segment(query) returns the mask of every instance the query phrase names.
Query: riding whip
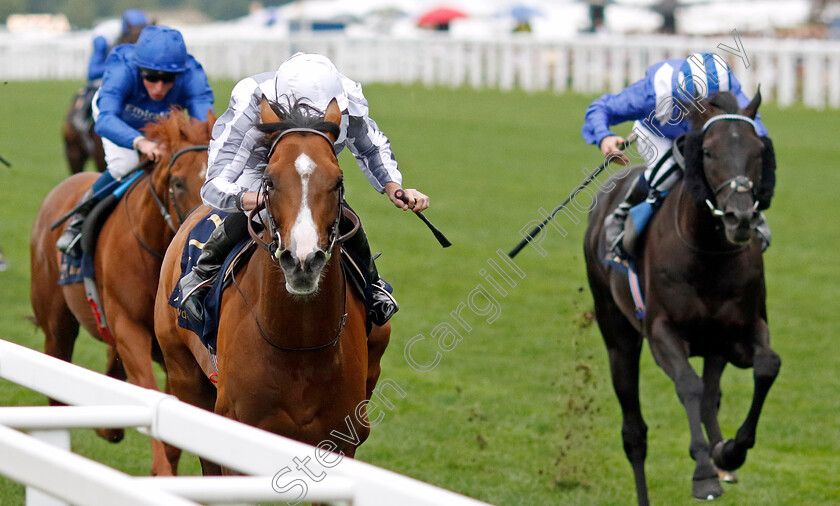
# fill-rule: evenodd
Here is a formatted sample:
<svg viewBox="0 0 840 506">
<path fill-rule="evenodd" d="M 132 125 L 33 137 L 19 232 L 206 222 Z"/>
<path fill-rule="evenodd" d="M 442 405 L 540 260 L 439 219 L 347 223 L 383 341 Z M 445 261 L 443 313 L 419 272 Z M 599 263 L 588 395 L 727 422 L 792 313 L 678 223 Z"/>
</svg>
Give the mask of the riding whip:
<svg viewBox="0 0 840 506">
<path fill-rule="evenodd" d="M 554 208 L 550 215 L 537 226 L 529 232 L 528 236 L 518 243 L 508 254 L 509 258 L 514 258 L 524 247 L 527 243 L 531 241 L 548 223 L 552 219 L 572 200 L 574 194 L 570 194 L 563 203 Z M 581 188 L 586 186 L 593 180 L 609 165 L 611 158 L 609 158 L 596 169 L 593 173 L 587 177 L 585 181 L 580 185 Z M 631 133 L 618 147 L 618 151 L 623 151 L 636 140 L 637 136 L 635 133 Z"/>
<path fill-rule="evenodd" d="M 435 237 L 444 249 L 445 248 L 453 245 L 436 226 L 435 226 L 424 216 L 422 212 L 415 212 L 414 214 L 418 216 L 427 226 L 431 230 Z M 404 190 L 400 189 L 394 192 L 395 197 L 407 204 L 408 202 L 408 198 L 405 194 Z"/>
</svg>

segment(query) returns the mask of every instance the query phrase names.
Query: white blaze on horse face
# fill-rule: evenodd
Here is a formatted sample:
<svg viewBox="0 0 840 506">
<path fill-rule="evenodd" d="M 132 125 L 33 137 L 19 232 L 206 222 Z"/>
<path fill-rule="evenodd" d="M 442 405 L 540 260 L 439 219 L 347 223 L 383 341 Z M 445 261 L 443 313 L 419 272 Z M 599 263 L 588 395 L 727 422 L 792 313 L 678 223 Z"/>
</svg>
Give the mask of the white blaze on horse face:
<svg viewBox="0 0 840 506">
<path fill-rule="evenodd" d="M 295 162 L 295 166 L 301 178 L 301 201 L 300 208 L 290 234 L 290 250 L 303 267 L 303 262 L 308 256 L 318 250 L 318 234 L 308 202 L 308 190 L 309 178 L 316 166 L 315 162 L 305 154 L 301 154 Z"/>
</svg>

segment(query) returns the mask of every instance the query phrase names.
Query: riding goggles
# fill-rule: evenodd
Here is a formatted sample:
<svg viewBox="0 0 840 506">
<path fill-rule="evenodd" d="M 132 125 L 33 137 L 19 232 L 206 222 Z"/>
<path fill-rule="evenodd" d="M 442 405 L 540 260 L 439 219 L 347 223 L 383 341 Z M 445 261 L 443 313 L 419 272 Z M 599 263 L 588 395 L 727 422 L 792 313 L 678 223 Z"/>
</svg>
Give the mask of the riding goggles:
<svg viewBox="0 0 840 506">
<path fill-rule="evenodd" d="M 177 73 L 169 72 L 158 71 L 149 69 L 141 69 L 140 72 L 143 80 L 147 81 L 151 83 L 155 83 L 159 82 L 170 83 L 174 82 L 177 76 Z"/>
</svg>

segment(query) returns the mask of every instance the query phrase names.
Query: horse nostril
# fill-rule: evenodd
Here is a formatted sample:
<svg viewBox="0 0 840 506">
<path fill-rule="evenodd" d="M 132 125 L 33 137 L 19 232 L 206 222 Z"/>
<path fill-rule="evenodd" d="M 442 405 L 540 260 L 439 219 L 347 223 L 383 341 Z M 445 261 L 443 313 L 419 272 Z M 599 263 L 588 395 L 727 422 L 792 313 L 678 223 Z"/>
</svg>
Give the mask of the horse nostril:
<svg viewBox="0 0 840 506">
<path fill-rule="evenodd" d="M 279 260 L 281 267 L 284 271 L 289 272 L 293 271 L 297 263 L 289 250 L 285 250 L 280 254 Z"/>
<path fill-rule="evenodd" d="M 727 225 L 733 226 L 737 224 L 739 220 L 738 219 L 738 218 L 735 213 L 730 211 L 729 212 L 725 212 L 723 218 L 722 217 L 723 222 Z"/>
<path fill-rule="evenodd" d="M 323 268 L 326 263 L 326 255 L 323 251 L 319 250 L 309 254 L 306 259 L 304 263 L 308 271 L 313 272 L 319 272 Z"/>
</svg>

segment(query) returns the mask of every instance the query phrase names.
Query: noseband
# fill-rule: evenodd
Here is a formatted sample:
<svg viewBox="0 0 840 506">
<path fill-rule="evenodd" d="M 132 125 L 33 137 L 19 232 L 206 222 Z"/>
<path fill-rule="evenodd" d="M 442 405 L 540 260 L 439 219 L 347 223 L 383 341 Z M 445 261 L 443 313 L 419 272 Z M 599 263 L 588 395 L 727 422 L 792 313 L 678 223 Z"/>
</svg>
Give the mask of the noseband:
<svg viewBox="0 0 840 506">
<path fill-rule="evenodd" d="M 755 197 L 753 190 L 754 185 L 753 181 L 743 175 L 738 175 L 726 181 L 713 190 L 714 198 L 718 203 L 722 200 L 719 197 L 720 193 L 727 189 L 731 190 L 727 194 L 727 199 L 733 193 L 750 193 Z M 754 120 L 746 116 L 738 114 L 721 114 L 711 118 L 703 125 L 702 130 L 704 134 L 713 123 L 723 120 L 731 120 L 747 122 L 757 131 L 757 127 Z M 705 201 L 711 212 L 716 217 L 720 217 L 724 216 L 725 212 L 714 205 L 709 198 Z M 758 202 L 756 199 L 754 209 L 758 208 Z"/>
</svg>

